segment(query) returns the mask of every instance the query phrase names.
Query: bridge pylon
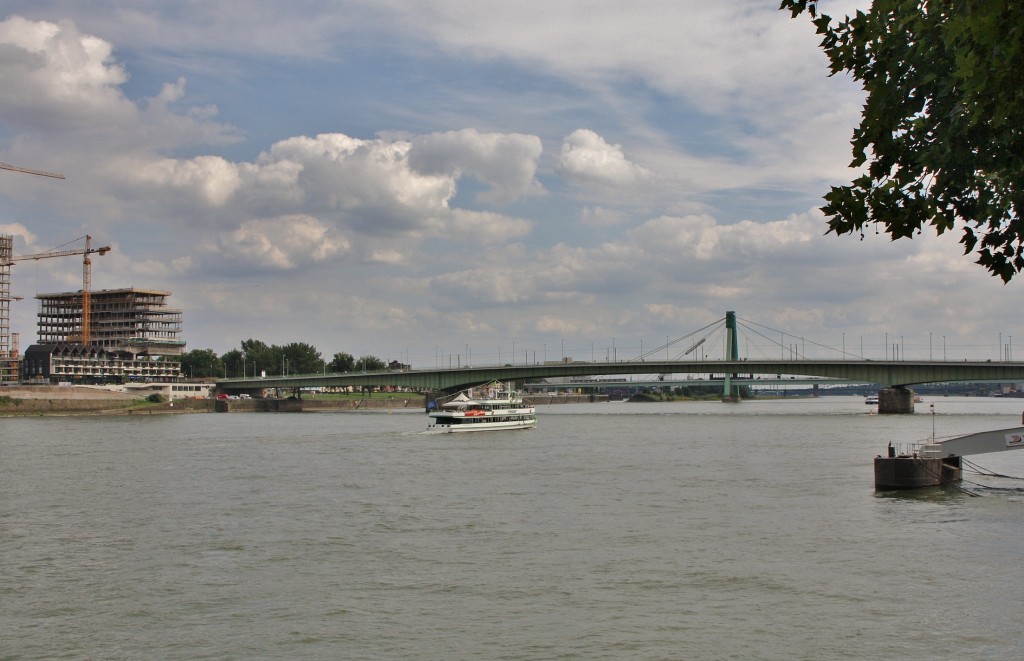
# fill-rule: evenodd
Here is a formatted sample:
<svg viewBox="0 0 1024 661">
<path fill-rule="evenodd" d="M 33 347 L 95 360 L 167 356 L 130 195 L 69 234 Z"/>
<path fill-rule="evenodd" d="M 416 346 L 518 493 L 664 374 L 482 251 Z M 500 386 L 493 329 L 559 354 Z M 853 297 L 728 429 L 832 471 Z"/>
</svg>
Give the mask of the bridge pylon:
<svg viewBox="0 0 1024 661">
<path fill-rule="evenodd" d="M 735 311 L 726 311 L 726 328 L 725 361 L 739 361 L 737 328 Z M 724 388 L 722 401 L 727 402 L 736 403 L 740 401 L 739 391 L 739 387 L 732 384 L 731 379 L 737 376 L 737 374 L 724 373 Z"/>
</svg>

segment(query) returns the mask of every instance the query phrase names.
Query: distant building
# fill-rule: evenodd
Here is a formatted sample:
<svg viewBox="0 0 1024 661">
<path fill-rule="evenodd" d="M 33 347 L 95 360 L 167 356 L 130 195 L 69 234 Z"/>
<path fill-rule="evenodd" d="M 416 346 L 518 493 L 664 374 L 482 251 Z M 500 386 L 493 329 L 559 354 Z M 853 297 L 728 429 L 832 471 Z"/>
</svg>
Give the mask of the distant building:
<svg viewBox="0 0 1024 661">
<path fill-rule="evenodd" d="M 128 288 L 91 291 L 90 337 L 86 343 L 81 342 L 82 296 L 81 291 L 36 295 L 39 302 L 38 343 L 27 348 L 22 359 L 21 376 L 23 382 L 121 383 L 143 381 L 176 381 L 180 376 L 180 362 L 174 359 L 184 351 L 185 343 L 180 337 L 183 311 L 166 305 L 170 292 L 158 290 Z"/>
</svg>

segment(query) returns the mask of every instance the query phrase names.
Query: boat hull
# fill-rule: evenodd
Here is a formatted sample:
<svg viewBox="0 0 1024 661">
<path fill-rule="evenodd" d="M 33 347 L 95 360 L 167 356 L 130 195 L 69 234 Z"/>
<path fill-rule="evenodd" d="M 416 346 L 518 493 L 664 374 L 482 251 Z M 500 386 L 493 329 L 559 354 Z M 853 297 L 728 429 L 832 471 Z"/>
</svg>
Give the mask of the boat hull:
<svg viewBox="0 0 1024 661">
<path fill-rule="evenodd" d="M 524 429 L 533 428 L 536 424 L 536 418 L 507 421 L 474 421 L 468 422 L 462 421 L 457 423 L 447 419 L 435 419 L 427 429 L 444 433 L 457 433 Z"/>
</svg>

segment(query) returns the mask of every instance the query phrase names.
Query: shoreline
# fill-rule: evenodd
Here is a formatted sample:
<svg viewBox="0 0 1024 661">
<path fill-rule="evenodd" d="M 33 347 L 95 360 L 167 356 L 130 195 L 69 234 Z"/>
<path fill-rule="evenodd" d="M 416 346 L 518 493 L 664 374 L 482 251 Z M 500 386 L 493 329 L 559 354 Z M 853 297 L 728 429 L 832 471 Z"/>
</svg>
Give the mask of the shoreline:
<svg viewBox="0 0 1024 661">
<path fill-rule="evenodd" d="M 159 403 L 149 402 L 132 394 L 84 386 L 0 386 L 0 418 L 15 417 L 46 417 L 100 415 L 171 415 L 195 413 L 309 412 L 340 411 L 397 410 L 405 409 L 426 410 L 425 396 L 414 393 L 398 393 L 374 397 L 287 399 L 263 399 L 229 400 L 183 398 Z M 589 395 L 531 395 L 526 398 L 536 405 L 543 405 L 605 401 L 605 397 L 596 398 Z M 296 409 L 295 401 L 302 401 Z"/>
</svg>

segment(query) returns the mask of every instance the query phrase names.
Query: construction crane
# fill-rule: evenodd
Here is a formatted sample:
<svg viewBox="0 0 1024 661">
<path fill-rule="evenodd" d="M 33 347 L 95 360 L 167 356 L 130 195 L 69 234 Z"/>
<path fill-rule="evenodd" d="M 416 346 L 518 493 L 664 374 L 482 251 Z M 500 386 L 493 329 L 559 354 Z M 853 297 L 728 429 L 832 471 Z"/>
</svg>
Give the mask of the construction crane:
<svg viewBox="0 0 1024 661">
<path fill-rule="evenodd" d="M 16 369 L 12 371 L 12 365 L 16 365 L 16 359 L 18 352 L 16 339 L 12 350 L 10 338 L 10 301 L 15 300 L 21 300 L 20 297 L 12 297 L 10 293 L 10 263 L 7 259 L 4 265 L 0 265 L 0 381 L 16 376 Z M 65 180 L 64 175 L 57 173 L 11 165 L 0 161 L 0 169 L 11 171 Z M 4 235 L 0 237 L 0 259 L 10 258 L 13 241 L 12 237 Z"/>
<path fill-rule="evenodd" d="M 0 169 L 8 170 L 18 172 L 60 179 L 65 179 L 64 175 L 57 173 L 15 166 L 0 162 Z"/>
<path fill-rule="evenodd" d="M 66 250 L 51 250 L 40 253 L 25 255 L 17 255 L 10 257 L 8 262 L 0 263 L 0 267 L 9 266 L 18 261 L 37 260 L 46 258 L 79 255 L 83 255 L 82 316 L 80 334 L 80 340 L 82 344 L 88 344 L 91 339 L 91 260 L 89 256 L 93 254 L 104 255 L 112 249 L 109 245 L 97 248 L 91 246 L 92 235 L 87 235 L 73 241 L 85 240 L 85 248 Z"/>
</svg>

